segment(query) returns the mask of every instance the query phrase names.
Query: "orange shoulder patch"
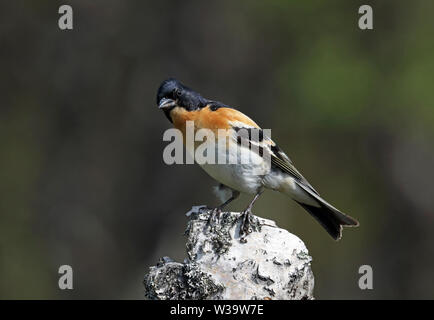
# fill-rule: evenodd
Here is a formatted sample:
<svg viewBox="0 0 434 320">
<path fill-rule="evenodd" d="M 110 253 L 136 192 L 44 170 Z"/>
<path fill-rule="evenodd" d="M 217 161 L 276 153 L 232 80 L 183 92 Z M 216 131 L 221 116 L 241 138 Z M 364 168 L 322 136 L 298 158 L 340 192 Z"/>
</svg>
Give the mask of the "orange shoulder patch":
<svg viewBox="0 0 434 320">
<path fill-rule="evenodd" d="M 226 119 L 228 128 L 230 122 L 240 122 L 253 127 L 259 128 L 259 126 L 251 119 L 250 118 L 239 111 L 234 109 L 228 108 L 220 108 L 215 111 L 209 111 L 217 114 L 219 118 L 222 118 Z"/>
</svg>

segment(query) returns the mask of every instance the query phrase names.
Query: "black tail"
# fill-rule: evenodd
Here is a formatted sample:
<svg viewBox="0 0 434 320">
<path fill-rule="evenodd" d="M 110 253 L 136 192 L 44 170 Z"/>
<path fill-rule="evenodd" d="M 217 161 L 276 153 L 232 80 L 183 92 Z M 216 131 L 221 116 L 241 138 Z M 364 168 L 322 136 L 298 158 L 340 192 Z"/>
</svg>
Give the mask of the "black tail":
<svg viewBox="0 0 434 320">
<path fill-rule="evenodd" d="M 351 217 L 341 212 L 328 203 L 323 199 L 316 193 L 309 188 L 301 184 L 297 183 L 308 195 L 318 203 L 318 207 L 310 204 L 302 203 L 296 200 L 297 204 L 298 203 L 316 219 L 326 230 L 335 240 L 340 240 L 342 233 L 342 226 L 351 226 L 355 227 L 359 225 L 358 221 Z"/>
<path fill-rule="evenodd" d="M 325 206 L 317 207 L 302 203 L 298 202 L 301 206 L 313 216 L 326 230 L 335 240 L 340 240 L 342 233 L 342 226 L 358 226 L 359 224 L 356 220 L 336 210 L 334 210 Z"/>
</svg>

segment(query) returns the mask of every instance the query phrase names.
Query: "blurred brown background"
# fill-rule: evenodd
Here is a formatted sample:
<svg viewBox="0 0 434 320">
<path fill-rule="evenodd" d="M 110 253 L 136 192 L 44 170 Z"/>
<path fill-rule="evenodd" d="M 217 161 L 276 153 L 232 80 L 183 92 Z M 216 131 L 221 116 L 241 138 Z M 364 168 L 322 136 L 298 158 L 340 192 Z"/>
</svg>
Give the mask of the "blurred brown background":
<svg viewBox="0 0 434 320">
<path fill-rule="evenodd" d="M 180 262 L 184 257 L 185 212 L 193 205 L 218 203 L 211 191 L 214 181 L 196 165 L 165 166 L 162 159 L 162 133 L 171 125 L 155 105 L 156 90 L 163 79 L 173 76 L 210 98 L 235 106 L 258 121 L 263 128 L 272 128 L 273 137 L 325 198 L 361 221 L 360 229 L 345 229 L 342 242 L 335 243 L 313 219 L 285 196 L 270 192 L 265 194 L 255 207 L 256 214 L 272 219 L 304 240 L 313 258 L 313 269 L 316 279 L 315 296 L 320 299 L 351 298 L 434 298 L 434 143 L 434 3 L 429 1 L 235 1 L 203 2 L 75 0 L 68 2 L 74 8 L 74 31 L 61 31 L 57 26 L 59 1 L 1 1 L 0 6 L 0 298 L 143 298 L 142 280 L 147 268 L 165 254 Z M 358 7 L 370 3 L 374 11 L 374 31 L 363 31 L 358 28 Z M 74 268 L 74 290 L 59 291 L 57 270 L 64 263 Z M 361 291 L 358 286 L 358 267 L 364 264 L 372 265 L 374 272 L 374 290 Z M 231 207 L 235 210 L 244 208 L 250 198 L 244 196 Z"/>
</svg>

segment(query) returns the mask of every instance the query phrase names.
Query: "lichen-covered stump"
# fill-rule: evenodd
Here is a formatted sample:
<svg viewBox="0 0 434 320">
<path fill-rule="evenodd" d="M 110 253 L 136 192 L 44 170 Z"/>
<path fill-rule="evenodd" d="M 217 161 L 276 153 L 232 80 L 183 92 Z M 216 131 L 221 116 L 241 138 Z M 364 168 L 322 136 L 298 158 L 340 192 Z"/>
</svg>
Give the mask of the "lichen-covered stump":
<svg viewBox="0 0 434 320">
<path fill-rule="evenodd" d="M 203 207 L 194 207 L 187 214 L 190 218 L 186 232 L 187 238 L 187 257 L 183 263 L 175 262 L 164 256 L 156 266 L 151 267 L 149 272 L 145 277 L 145 296 L 149 299 L 303 299 L 313 299 L 314 278 L 311 269 L 311 258 L 305 245 L 299 238 L 285 230 L 278 228 L 273 221 L 253 216 L 253 231 L 243 239 L 239 232 L 241 223 L 238 213 L 225 212 L 220 215 L 219 221 L 210 225 L 206 224 L 211 211 Z"/>
</svg>

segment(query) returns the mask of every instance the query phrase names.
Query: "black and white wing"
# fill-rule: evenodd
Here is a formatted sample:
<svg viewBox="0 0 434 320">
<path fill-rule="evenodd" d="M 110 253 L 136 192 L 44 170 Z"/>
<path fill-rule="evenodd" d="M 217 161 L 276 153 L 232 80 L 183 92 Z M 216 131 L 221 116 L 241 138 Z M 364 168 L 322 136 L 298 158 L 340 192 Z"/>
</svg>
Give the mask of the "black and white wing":
<svg viewBox="0 0 434 320">
<path fill-rule="evenodd" d="M 232 126 L 236 134 L 235 138 L 238 144 L 242 144 L 250 147 L 255 146 L 261 156 L 267 153 L 270 155 L 272 168 L 279 170 L 289 175 L 299 182 L 311 189 L 315 194 L 319 195 L 318 193 L 302 175 L 296 168 L 290 159 L 278 146 L 271 138 L 267 136 L 262 128 L 245 125 L 244 123 L 233 123 Z"/>
</svg>

